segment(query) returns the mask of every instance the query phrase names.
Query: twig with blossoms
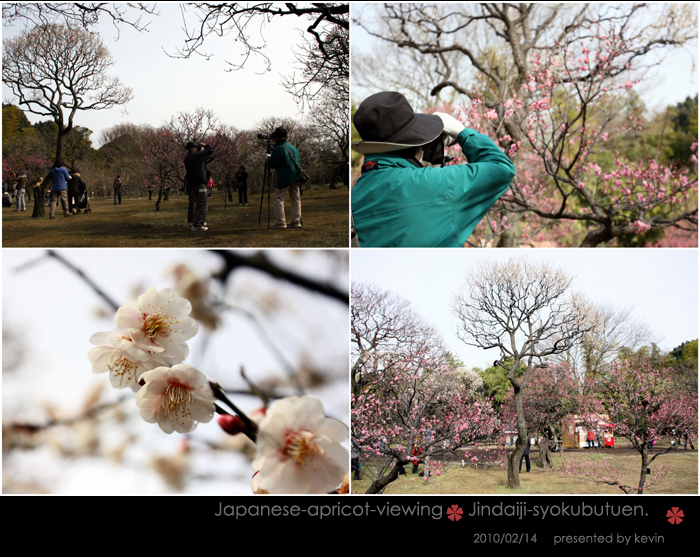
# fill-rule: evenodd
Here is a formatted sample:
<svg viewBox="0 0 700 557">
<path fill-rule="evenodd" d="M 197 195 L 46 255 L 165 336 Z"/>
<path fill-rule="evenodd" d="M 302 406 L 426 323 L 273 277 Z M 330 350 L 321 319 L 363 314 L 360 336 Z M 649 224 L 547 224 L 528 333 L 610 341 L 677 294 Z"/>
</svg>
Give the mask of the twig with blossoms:
<svg viewBox="0 0 700 557">
<path fill-rule="evenodd" d="M 90 341 L 97 346 L 88 353 L 95 374 L 109 371 L 111 384 L 116 388 L 131 387 L 136 393 L 136 403 L 144 420 L 158 425 L 164 433 L 190 433 L 200 424 L 211 421 L 215 413 L 221 414 L 218 422 L 224 431 L 232 435 L 242 433 L 257 445 L 253 486 L 255 493 L 328 493 L 343 488 L 347 473 L 348 453 L 340 444 L 347 438 L 348 428 L 339 421 L 324 417 L 322 402 L 312 397 L 289 397 L 275 402 L 258 425 L 232 402 L 218 383 L 209 381 L 201 371 L 181 362 L 190 354 L 186 342 L 198 332 L 198 324 L 190 316 L 193 306 L 173 289 L 158 291 L 153 286 L 134 302 L 128 302 L 116 310 L 114 321 L 116 332 L 95 333 Z M 226 404 L 236 415 L 231 414 L 216 404 L 216 399 Z"/>
</svg>

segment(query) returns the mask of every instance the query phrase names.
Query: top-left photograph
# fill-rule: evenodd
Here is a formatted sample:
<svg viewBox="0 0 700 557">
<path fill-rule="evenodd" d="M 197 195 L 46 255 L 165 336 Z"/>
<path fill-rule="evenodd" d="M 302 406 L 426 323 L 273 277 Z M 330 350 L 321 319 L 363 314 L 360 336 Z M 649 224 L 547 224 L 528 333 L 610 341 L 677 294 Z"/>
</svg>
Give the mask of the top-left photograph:
<svg viewBox="0 0 700 557">
<path fill-rule="evenodd" d="M 349 247 L 349 4 L 225 4 L 128 4 L 2 3 L 2 184 L 3 190 L 2 247 Z"/>
</svg>

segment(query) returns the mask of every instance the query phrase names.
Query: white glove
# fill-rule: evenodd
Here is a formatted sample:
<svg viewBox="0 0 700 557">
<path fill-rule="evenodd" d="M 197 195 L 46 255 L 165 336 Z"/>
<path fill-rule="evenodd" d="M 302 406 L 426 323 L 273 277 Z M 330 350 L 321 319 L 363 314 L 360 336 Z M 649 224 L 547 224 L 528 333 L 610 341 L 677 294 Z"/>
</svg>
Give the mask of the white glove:
<svg viewBox="0 0 700 557">
<path fill-rule="evenodd" d="M 455 118 L 449 114 L 439 112 L 435 112 L 434 115 L 439 117 L 442 120 L 444 127 L 443 133 L 451 137 L 452 139 L 456 139 L 460 132 L 465 129 L 465 126 Z"/>
</svg>

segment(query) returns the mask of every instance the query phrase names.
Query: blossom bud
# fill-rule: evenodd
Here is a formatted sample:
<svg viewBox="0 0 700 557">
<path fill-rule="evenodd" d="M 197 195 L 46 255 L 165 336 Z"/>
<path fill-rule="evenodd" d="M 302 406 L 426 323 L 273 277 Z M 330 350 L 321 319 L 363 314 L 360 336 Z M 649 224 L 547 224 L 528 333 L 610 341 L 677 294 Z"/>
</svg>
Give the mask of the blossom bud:
<svg viewBox="0 0 700 557">
<path fill-rule="evenodd" d="M 237 416 L 232 415 L 228 414 L 223 414 L 218 417 L 218 422 L 221 428 L 227 433 L 231 435 L 235 435 L 243 432 L 247 429 L 245 424 L 242 419 Z"/>
</svg>

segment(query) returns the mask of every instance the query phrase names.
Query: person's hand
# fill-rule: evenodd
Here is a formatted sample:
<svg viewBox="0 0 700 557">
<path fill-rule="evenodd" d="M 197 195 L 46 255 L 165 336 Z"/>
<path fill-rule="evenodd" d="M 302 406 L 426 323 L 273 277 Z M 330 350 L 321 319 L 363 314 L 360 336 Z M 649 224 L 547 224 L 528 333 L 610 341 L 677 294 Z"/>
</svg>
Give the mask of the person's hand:
<svg viewBox="0 0 700 557">
<path fill-rule="evenodd" d="M 435 112 L 434 115 L 439 117 L 442 121 L 444 126 L 443 133 L 454 139 L 458 136 L 461 131 L 465 129 L 465 126 L 450 114 L 439 112 Z"/>
</svg>

